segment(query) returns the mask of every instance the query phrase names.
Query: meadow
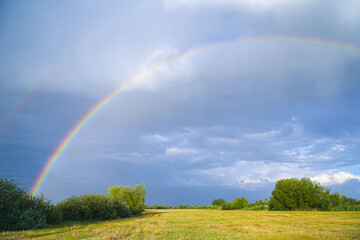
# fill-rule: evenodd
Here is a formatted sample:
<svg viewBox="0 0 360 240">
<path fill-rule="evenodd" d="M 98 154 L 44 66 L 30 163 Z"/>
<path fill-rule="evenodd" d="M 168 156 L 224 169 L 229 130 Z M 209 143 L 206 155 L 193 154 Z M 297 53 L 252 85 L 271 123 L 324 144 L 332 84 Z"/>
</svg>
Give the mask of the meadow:
<svg viewBox="0 0 360 240">
<path fill-rule="evenodd" d="M 125 239 L 239 239 L 360 239 L 360 212 L 329 212 L 307 211 L 252 211 L 238 210 L 230 211 L 190 209 L 147 209 L 144 213 L 136 217 L 116 220 L 98 221 L 64 222 L 58 225 L 51 225 L 45 229 L 8 232 L 0 233 L 0 239 Z"/>
</svg>

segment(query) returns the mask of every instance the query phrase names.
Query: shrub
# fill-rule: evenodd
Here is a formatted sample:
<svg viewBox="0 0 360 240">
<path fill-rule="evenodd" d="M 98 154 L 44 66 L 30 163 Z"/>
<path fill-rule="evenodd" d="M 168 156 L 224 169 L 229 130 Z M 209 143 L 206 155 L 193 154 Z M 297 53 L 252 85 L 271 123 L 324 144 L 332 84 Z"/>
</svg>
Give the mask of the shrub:
<svg viewBox="0 0 360 240">
<path fill-rule="evenodd" d="M 229 202 L 225 202 L 227 203 L 222 204 L 222 210 L 231 210 L 235 209 L 233 205 L 233 203 Z"/>
<path fill-rule="evenodd" d="M 112 201 L 109 196 L 100 194 L 87 194 L 82 196 L 81 200 L 82 202 L 86 207 L 88 211 L 86 215 L 86 219 L 91 220 L 102 220 L 115 219 L 116 217 L 116 210 Z"/>
<path fill-rule="evenodd" d="M 33 198 L 34 202 L 34 208 L 41 212 L 45 215 L 46 221 L 47 224 L 51 224 L 60 223 L 62 220 L 62 212 L 58 212 L 61 210 L 56 209 L 54 205 L 52 204 L 50 200 L 49 201 L 45 195 L 41 193 L 40 195 Z M 58 216 L 54 216 L 57 214 L 58 214 Z M 57 219 L 57 220 L 55 219 L 56 217 Z"/>
<path fill-rule="evenodd" d="M 232 203 L 235 210 L 236 209 L 241 209 L 247 206 L 248 202 L 248 201 L 245 197 L 239 198 L 240 197 L 235 197 L 235 198 Z"/>
<path fill-rule="evenodd" d="M 37 209 L 36 209 L 31 208 L 26 210 L 20 215 L 18 224 L 17 225 L 17 229 L 36 229 L 47 226 L 46 225 L 46 220 L 45 216 L 42 212 Z"/>
<path fill-rule="evenodd" d="M 130 186 L 124 186 L 118 185 L 111 187 L 108 190 L 108 194 L 109 192 L 111 198 L 115 201 L 120 202 L 127 204 L 130 208 L 131 212 L 136 215 L 137 214 L 139 214 L 144 211 L 146 207 L 145 202 L 146 189 L 145 188 L 143 184 L 139 185 L 137 185 L 133 188 Z"/>
<path fill-rule="evenodd" d="M 63 212 L 64 219 L 69 220 L 100 220 L 115 219 L 117 215 L 117 212 L 113 202 L 109 196 L 100 194 L 87 194 L 80 196 L 72 196 L 65 200 L 60 202 L 56 207 Z"/>
<path fill-rule="evenodd" d="M 220 206 L 226 202 L 223 198 L 218 198 L 220 199 L 215 199 L 212 201 L 212 205 L 216 206 Z"/>
<path fill-rule="evenodd" d="M 83 204 L 80 196 L 72 196 L 64 200 L 57 204 L 57 209 L 61 210 L 63 213 L 64 220 L 76 220 L 74 221 L 81 220 L 85 220 L 87 219 L 87 215 L 89 211 L 87 208 L 87 206 Z"/>
<path fill-rule="evenodd" d="M 8 230 L 12 230 L 35 229 L 46 225 L 46 221 L 45 216 L 46 208 L 51 202 L 44 202 L 44 196 L 42 195 L 39 197 L 33 197 L 23 189 L 18 187 L 14 181 L 0 178 L 0 231 Z"/>
<path fill-rule="evenodd" d="M 53 206 L 47 213 L 46 216 L 46 220 L 47 224 L 57 224 L 63 221 L 64 220 L 63 213 L 61 210 Z"/>
<path fill-rule="evenodd" d="M 129 206 L 126 204 L 125 203 L 114 200 L 113 202 L 116 212 L 116 216 L 120 218 L 127 218 L 132 216 L 132 212 Z"/>
</svg>

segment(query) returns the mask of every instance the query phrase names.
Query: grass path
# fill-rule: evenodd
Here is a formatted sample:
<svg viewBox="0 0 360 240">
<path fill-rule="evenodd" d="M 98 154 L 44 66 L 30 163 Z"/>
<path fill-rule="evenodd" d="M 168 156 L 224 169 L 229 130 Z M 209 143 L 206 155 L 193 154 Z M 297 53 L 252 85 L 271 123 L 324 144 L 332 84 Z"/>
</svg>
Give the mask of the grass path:
<svg viewBox="0 0 360 240">
<path fill-rule="evenodd" d="M 360 212 L 280 212 L 258 211 L 235 211 L 179 209 L 166 209 L 162 210 L 147 210 L 143 215 L 134 218 L 99 222 L 68 222 L 60 225 L 52 226 L 46 229 L 0 233 L 0 239 L 114 239 L 235 239 L 354 239 L 360 239 Z"/>
</svg>

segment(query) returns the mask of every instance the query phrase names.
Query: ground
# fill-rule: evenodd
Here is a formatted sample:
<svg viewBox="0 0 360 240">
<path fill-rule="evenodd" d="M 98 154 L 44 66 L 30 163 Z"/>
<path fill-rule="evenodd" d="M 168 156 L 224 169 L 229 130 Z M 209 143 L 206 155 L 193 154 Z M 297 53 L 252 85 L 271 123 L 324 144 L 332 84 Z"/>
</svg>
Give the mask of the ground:
<svg viewBox="0 0 360 240">
<path fill-rule="evenodd" d="M 126 219 L 96 222 L 67 222 L 60 225 L 55 225 L 45 229 L 13 232 L 8 232 L 0 233 L 0 239 L 114 239 L 122 239 L 126 238 L 131 239 L 360 239 L 360 212 L 282 212 L 260 211 L 233 211 L 211 210 L 176 209 L 165 209 L 161 210 L 147 210 L 142 216 Z"/>
</svg>

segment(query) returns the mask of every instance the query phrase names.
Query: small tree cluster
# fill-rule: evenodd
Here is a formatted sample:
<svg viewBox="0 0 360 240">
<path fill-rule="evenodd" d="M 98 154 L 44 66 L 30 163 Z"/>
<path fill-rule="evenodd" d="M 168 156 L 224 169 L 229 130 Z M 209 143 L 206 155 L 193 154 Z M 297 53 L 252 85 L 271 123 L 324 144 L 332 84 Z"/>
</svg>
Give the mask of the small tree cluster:
<svg viewBox="0 0 360 240">
<path fill-rule="evenodd" d="M 138 214 L 142 213 L 145 209 L 146 208 L 145 201 L 146 190 L 143 184 L 139 184 L 141 185 L 137 185 L 133 188 L 130 186 L 122 186 L 118 185 L 108 188 L 108 192 L 111 198 L 114 202 L 118 202 L 119 204 L 123 204 L 128 206 L 133 214 Z"/>
<path fill-rule="evenodd" d="M 324 189 L 319 183 L 315 183 L 310 180 L 311 179 L 305 178 L 300 179 L 293 178 L 289 179 L 282 179 L 277 182 L 270 198 L 269 205 L 269 210 L 308 210 L 315 209 L 324 211 L 339 210 L 356 210 L 359 206 L 360 202 L 355 201 L 355 199 L 348 198 L 344 196 L 340 196 L 340 193 L 331 194 L 329 189 Z"/>
<path fill-rule="evenodd" d="M 220 199 L 215 199 L 212 201 L 212 205 L 215 206 L 220 206 L 226 203 L 226 201 L 222 198 L 218 198 Z"/>
<path fill-rule="evenodd" d="M 124 218 L 139 214 L 145 210 L 145 200 L 146 190 L 143 184 L 134 187 L 128 186 L 127 187 L 118 185 L 116 186 L 110 187 L 108 191 L 109 195 L 99 194 L 87 194 L 80 196 L 72 196 L 56 205 L 57 209 L 62 211 L 66 220 L 105 220 L 119 218 Z"/>
<path fill-rule="evenodd" d="M 109 196 L 100 194 L 87 194 L 80 196 L 72 196 L 58 203 L 56 207 L 63 212 L 65 220 L 102 220 L 115 219 L 117 216 L 117 212 L 115 207 L 112 201 Z"/>
<path fill-rule="evenodd" d="M 232 201 L 234 202 L 226 202 L 222 204 L 222 210 L 232 210 L 245 208 L 248 204 L 248 200 L 244 197 L 240 198 L 238 197 L 234 197 L 236 198 Z"/>
</svg>

